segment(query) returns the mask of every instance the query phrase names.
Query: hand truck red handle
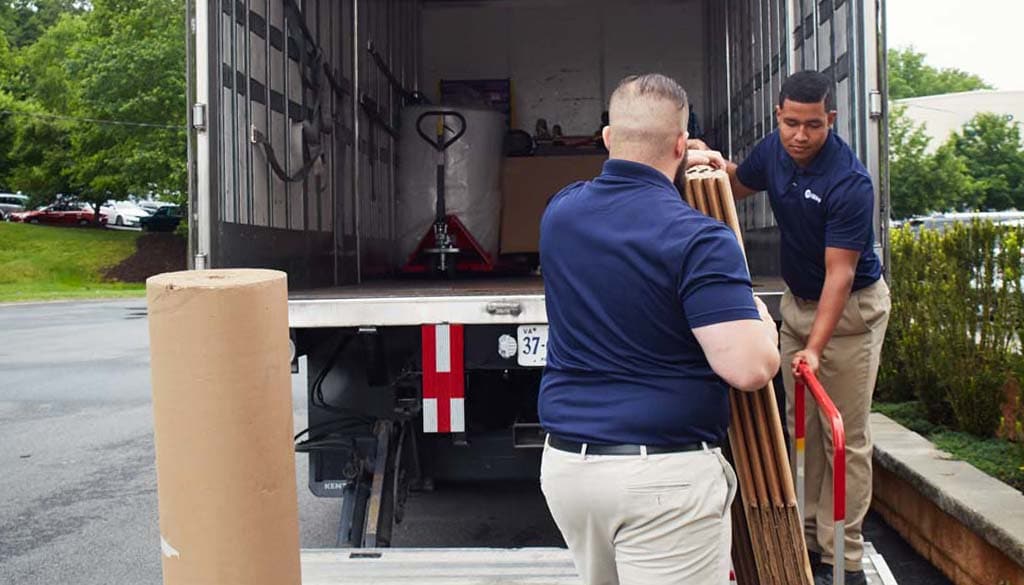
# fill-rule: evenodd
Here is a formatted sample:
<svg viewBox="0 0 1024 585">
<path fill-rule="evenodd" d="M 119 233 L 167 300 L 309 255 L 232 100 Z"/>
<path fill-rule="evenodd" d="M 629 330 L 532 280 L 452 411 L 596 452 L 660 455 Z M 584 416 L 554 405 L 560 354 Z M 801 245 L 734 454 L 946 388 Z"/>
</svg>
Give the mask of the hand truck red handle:
<svg viewBox="0 0 1024 585">
<path fill-rule="evenodd" d="M 834 450 L 833 473 L 834 562 L 833 571 L 833 583 L 843 585 L 845 580 L 844 562 L 845 552 L 845 517 L 846 499 L 845 432 L 842 418 L 838 410 L 814 374 L 806 363 L 799 363 L 795 380 L 794 404 L 795 416 L 794 427 L 796 458 L 796 481 L 798 508 L 802 518 L 805 502 L 805 392 L 809 389 L 817 404 L 829 420 L 832 433 Z"/>
</svg>

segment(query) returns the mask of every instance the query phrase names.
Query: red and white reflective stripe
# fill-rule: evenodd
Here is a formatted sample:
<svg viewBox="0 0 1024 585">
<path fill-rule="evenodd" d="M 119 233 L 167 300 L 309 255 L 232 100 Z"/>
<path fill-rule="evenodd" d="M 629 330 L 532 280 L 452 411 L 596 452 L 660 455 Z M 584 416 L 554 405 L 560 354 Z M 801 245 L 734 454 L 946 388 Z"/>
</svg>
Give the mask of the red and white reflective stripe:
<svg viewBox="0 0 1024 585">
<path fill-rule="evenodd" d="M 422 380 L 423 400 L 423 415 L 424 433 L 444 433 L 465 432 L 464 391 L 464 329 L 462 325 L 440 324 L 421 326 L 423 376 Z"/>
</svg>

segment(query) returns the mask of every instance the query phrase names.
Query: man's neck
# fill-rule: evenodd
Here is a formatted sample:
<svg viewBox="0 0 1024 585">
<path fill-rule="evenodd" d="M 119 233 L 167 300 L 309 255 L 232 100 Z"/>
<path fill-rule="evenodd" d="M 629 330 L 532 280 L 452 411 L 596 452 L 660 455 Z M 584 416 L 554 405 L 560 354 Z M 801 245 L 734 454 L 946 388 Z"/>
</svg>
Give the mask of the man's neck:
<svg viewBox="0 0 1024 585">
<path fill-rule="evenodd" d="M 663 174 L 670 182 L 674 182 L 679 167 L 679 163 L 669 162 L 653 162 L 645 160 L 641 160 L 627 156 L 618 155 L 614 153 L 610 153 L 610 158 L 628 161 L 647 166 L 652 168 Z"/>
</svg>

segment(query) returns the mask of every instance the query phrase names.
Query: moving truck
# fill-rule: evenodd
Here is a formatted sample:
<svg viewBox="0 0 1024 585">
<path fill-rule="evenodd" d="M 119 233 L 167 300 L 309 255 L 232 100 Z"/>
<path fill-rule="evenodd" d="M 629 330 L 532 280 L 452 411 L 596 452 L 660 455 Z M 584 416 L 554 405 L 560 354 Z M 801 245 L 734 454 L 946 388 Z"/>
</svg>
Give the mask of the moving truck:
<svg viewBox="0 0 1024 585">
<path fill-rule="evenodd" d="M 873 173 L 877 192 L 876 238 L 883 253 L 887 227 L 883 0 L 188 0 L 190 257 L 195 268 L 264 267 L 288 272 L 290 324 L 296 354 L 308 356 L 309 431 L 297 439 L 297 449 L 310 455 L 309 488 L 318 496 L 343 498 L 341 546 L 386 547 L 409 488 L 429 487 L 434 480 L 496 480 L 537 477 L 542 439 L 535 404 L 548 339 L 543 289 L 536 253 L 539 217 L 548 198 L 565 183 L 597 174 L 605 155 L 593 141 L 612 90 L 626 74 L 661 71 L 685 87 L 706 143 L 739 161 L 775 126 L 773 110 L 782 80 L 791 72 L 814 67 L 836 79 L 838 131 Z M 494 167 L 484 182 L 501 190 L 480 220 L 494 232 L 483 270 L 437 269 L 435 262 L 412 274 L 403 217 L 412 204 L 434 205 L 442 188 L 450 195 L 472 182 L 466 178 L 484 164 Z M 740 214 L 756 292 L 775 308 L 781 293 L 778 234 L 767 199 L 761 194 L 740 202 Z M 498 113 L 503 143 L 497 164 L 457 139 L 461 111 L 474 131 L 473 115 L 483 107 Z M 429 145 L 435 135 L 454 144 L 446 152 Z M 429 171 L 420 182 L 403 178 L 424 165 Z M 439 164 L 448 186 L 436 185 L 431 174 Z M 436 112 L 426 120 L 408 114 L 417 111 Z"/>
</svg>

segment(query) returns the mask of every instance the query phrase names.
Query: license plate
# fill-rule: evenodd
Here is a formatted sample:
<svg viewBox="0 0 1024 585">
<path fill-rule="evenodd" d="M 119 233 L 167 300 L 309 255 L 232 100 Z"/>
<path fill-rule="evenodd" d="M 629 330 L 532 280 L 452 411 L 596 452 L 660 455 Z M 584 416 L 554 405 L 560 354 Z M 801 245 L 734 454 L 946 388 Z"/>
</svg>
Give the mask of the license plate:
<svg viewBox="0 0 1024 585">
<path fill-rule="evenodd" d="M 547 325 L 518 326 L 518 354 L 517 361 L 520 366 L 529 367 L 542 367 L 546 365 L 547 357 L 548 329 Z"/>
</svg>

